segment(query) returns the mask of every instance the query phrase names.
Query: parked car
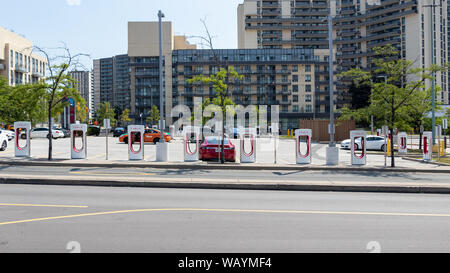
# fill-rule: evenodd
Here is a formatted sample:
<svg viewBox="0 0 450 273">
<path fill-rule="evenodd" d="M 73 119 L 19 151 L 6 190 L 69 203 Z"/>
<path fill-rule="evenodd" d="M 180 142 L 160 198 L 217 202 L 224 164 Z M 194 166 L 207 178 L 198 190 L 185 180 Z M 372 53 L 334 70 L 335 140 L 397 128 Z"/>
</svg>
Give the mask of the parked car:
<svg viewBox="0 0 450 273">
<path fill-rule="evenodd" d="M 207 136 L 204 140 L 200 147 L 199 152 L 199 159 L 204 161 L 209 160 L 219 160 L 219 154 L 221 150 L 221 142 L 219 136 Z M 224 142 L 224 147 L 225 161 L 236 162 L 236 158 L 235 145 L 233 145 L 228 137 L 225 137 Z"/>
<path fill-rule="evenodd" d="M 114 129 L 113 133 L 113 137 L 119 137 L 124 134 L 126 133 L 126 129 L 122 127 L 118 127 Z"/>
<path fill-rule="evenodd" d="M 366 137 L 367 141 L 367 145 L 366 150 L 377 150 L 384 151 L 385 140 L 384 137 L 377 136 L 373 135 L 374 136 L 370 135 Z M 341 142 L 341 148 L 344 149 L 351 149 L 351 141 L 352 140 L 348 139 Z M 357 150 L 361 150 L 362 148 L 361 138 L 357 138 L 355 142 L 356 148 Z"/>
<path fill-rule="evenodd" d="M 87 131 L 87 135 L 90 136 L 94 136 L 92 135 L 99 136 L 100 134 L 100 127 L 98 126 L 93 125 L 89 125 Z"/>
<path fill-rule="evenodd" d="M 61 128 L 53 127 L 53 129 L 58 131 L 62 131 L 64 135 L 64 138 L 70 137 L 70 130 L 65 129 Z"/>
<path fill-rule="evenodd" d="M 144 132 L 144 143 L 155 143 L 155 144 L 160 141 L 161 131 L 156 129 L 146 129 Z M 125 143 L 128 144 L 129 140 L 128 134 L 122 134 L 119 138 L 119 142 Z M 172 138 L 169 133 L 164 133 L 164 140 L 169 143 L 172 139 Z M 139 139 L 135 139 L 135 141 L 140 141 Z"/>
<path fill-rule="evenodd" d="M 0 129 L 0 134 L 3 134 L 7 136 L 9 142 L 10 141 L 13 139 L 14 139 L 15 135 L 15 133 L 13 131 Z"/>
<path fill-rule="evenodd" d="M 7 149 L 8 145 L 8 138 L 6 134 L 0 134 L 0 151 L 5 151 Z"/>
<path fill-rule="evenodd" d="M 48 138 L 49 136 L 49 129 L 47 128 L 34 128 L 36 129 L 32 129 L 30 133 L 30 138 Z M 52 129 L 52 138 L 55 139 L 60 138 L 64 138 L 64 134 L 62 131 L 58 130 Z M 26 138 L 26 136 L 23 132 L 21 135 L 22 140 Z"/>
</svg>

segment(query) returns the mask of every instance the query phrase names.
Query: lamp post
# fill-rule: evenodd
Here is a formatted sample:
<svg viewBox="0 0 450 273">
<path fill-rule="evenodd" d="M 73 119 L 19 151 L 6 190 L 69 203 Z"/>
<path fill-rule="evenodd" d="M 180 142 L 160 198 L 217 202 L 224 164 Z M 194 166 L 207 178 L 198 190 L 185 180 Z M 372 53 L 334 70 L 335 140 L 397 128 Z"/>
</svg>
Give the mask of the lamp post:
<svg viewBox="0 0 450 273">
<path fill-rule="evenodd" d="M 339 149 L 336 145 L 335 140 L 335 128 L 334 105 L 334 74 L 333 59 L 334 61 L 333 52 L 333 18 L 331 6 L 331 1 L 329 1 L 328 27 L 329 52 L 329 80 L 330 102 L 330 122 L 329 127 L 330 141 L 329 146 L 326 150 L 326 165 L 339 165 Z"/>
<path fill-rule="evenodd" d="M 442 6 L 438 4 L 435 4 L 435 0 L 433 0 L 433 3 L 429 5 L 425 5 L 422 7 L 430 7 L 430 26 L 431 30 L 430 35 L 431 61 L 431 65 L 432 67 L 435 63 L 434 56 L 434 21 L 433 23 L 434 8 L 438 6 Z M 432 85 L 432 141 L 434 146 L 436 142 L 436 134 L 435 130 L 436 124 L 436 117 L 435 113 L 436 105 L 435 78 L 435 72 L 432 72 L 432 79 L 431 77 Z"/>
<path fill-rule="evenodd" d="M 160 138 L 158 143 L 156 143 L 157 147 L 156 148 L 156 162 L 168 162 L 168 146 L 164 139 L 165 119 L 164 108 L 163 75 L 163 71 L 162 36 L 162 20 L 165 16 L 160 9 L 158 12 L 159 24 L 159 74 L 160 96 L 160 119 L 159 123 L 160 131 Z"/>
<path fill-rule="evenodd" d="M 161 133 L 160 138 L 160 143 L 165 143 L 163 130 L 164 130 L 165 125 L 164 127 L 165 120 L 164 115 L 164 104 L 163 83 L 163 70 L 162 49 L 162 20 L 165 16 L 160 9 L 158 13 L 159 23 L 159 72 L 160 94 L 160 129 Z"/>
</svg>

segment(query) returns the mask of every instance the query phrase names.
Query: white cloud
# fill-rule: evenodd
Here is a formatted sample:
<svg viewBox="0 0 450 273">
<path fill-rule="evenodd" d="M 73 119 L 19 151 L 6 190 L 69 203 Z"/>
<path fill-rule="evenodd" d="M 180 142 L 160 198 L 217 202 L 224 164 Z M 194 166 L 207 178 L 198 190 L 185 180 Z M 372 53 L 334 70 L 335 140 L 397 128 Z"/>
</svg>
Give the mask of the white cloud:
<svg viewBox="0 0 450 273">
<path fill-rule="evenodd" d="M 81 0 L 66 0 L 67 4 L 70 6 L 79 6 L 81 4 Z"/>
</svg>

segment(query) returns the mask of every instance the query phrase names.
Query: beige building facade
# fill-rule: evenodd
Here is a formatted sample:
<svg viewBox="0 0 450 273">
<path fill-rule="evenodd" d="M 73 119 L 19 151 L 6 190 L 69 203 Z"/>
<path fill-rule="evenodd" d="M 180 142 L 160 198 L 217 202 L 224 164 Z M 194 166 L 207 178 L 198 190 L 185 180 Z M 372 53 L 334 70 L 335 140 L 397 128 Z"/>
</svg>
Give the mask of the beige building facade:
<svg viewBox="0 0 450 273">
<path fill-rule="evenodd" d="M 21 84 L 25 84 L 37 82 L 45 77 L 45 73 L 47 66 L 47 59 L 33 52 L 33 45 L 31 41 L 21 36 L 2 27 L 0 27 L 0 76 L 5 77 L 8 81 L 9 85 L 13 86 Z"/>
</svg>

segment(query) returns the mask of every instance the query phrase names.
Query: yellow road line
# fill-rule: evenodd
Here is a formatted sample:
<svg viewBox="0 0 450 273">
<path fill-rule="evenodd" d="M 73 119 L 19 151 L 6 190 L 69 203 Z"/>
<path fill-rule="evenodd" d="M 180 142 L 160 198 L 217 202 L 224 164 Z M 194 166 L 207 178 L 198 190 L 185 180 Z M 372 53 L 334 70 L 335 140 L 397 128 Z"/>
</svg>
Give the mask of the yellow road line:
<svg viewBox="0 0 450 273">
<path fill-rule="evenodd" d="M 33 204 L 16 204 L 0 203 L 0 206 L 8 206 L 25 207 L 47 207 L 64 208 L 88 208 L 88 206 L 83 206 L 65 205 L 51 205 Z"/>
<path fill-rule="evenodd" d="M 71 215 L 51 217 L 22 220 L 6 222 L 0 223 L 0 226 L 25 223 L 54 220 L 63 219 L 106 215 L 130 213 L 147 212 L 169 212 L 167 211 L 176 212 L 219 212 L 242 213 L 270 213 L 293 214 L 309 214 L 313 215 L 317 214 L 332 215 L 348 215 L 371 216 L 397 216 L 420 217 L 450 217 L 450 214 L 431 214 L 409 213 L 397 213 L 375 212 L 349 212 L 327 211 L 301 211 L 279 210 L 253 210 L 231 209 L 206 209 L 184 208 L 171 208 L 167 209 L 147 209 L 127 210 L 104 212 L 90 213 Z"/>
</svg>

